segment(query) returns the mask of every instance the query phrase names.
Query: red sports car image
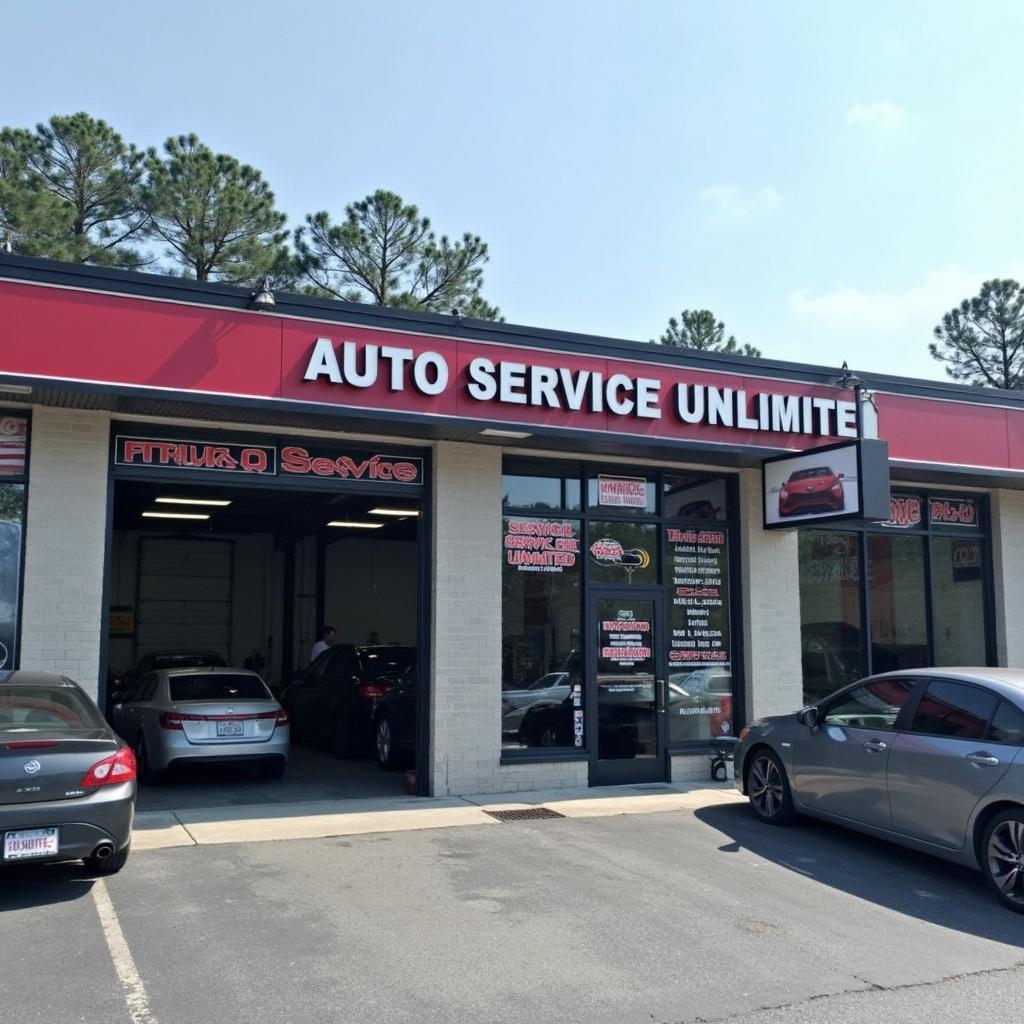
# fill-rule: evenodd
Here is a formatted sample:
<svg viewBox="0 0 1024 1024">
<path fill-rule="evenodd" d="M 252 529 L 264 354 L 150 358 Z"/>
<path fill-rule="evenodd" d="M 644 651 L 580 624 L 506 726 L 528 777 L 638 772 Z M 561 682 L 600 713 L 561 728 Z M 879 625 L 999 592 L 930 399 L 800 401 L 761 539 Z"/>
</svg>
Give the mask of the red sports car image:
<svg viewBox="0 0 1024 1024">
<path fill-rule="evenodd" d="M 789 516 L 801 513 L 823 513 L 844 511 L 845 501 L 842 473 L 835 473 L 829 466 L 819 466 L 795 471 L 781 487 L 779 494 L 779 516 Z"/>
</svg>

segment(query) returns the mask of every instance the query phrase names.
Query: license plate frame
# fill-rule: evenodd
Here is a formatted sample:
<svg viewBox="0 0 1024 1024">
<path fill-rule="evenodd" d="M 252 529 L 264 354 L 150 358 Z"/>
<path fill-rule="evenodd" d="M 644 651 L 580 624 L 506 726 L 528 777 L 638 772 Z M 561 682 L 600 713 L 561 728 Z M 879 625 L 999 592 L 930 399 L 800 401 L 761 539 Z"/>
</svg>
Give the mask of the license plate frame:
<svg viewBox="0 0 1024 1024">
<path fill-rule="evenodd" d="M 2 860 L 10 862 L 43 858 L 58 855 L 60 848 L 60 831 L 58 827 L 43 827 L 39 828 L 5 831 L 3 835 Z M 12 844 L 25 842 L 42 841 L 42 847 L 17 850 L 12 848 Z"/>
<path fill-rule="evenodd" d="M 239 738 L 244 736 L 244 723 L 241 721 L 229 720 L 220 720 L 216 722 L 216 734 L 217 738 Z"/>
</svg>

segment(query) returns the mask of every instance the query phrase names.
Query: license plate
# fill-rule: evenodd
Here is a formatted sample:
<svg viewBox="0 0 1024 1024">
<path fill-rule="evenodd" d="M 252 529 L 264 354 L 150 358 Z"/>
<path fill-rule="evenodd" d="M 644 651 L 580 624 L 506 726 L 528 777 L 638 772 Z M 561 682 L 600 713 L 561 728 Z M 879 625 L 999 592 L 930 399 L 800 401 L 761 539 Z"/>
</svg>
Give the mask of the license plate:
<svg viewBox="0 0 1024 1024">
<path fill-rule="evenodd" d="M 42 828 L 30 830 L 5 832 L 4 836 L 3 859 L 9 861 L 49 856 L 58 853 L 58 828 Z"/>
<path fill-rule="evenodd" d="M 216 724 L 217 728 L 216 734 L 219 737 L 244 736 L 244 724 L 240 721 L 218 721 Z"/>
</svg>

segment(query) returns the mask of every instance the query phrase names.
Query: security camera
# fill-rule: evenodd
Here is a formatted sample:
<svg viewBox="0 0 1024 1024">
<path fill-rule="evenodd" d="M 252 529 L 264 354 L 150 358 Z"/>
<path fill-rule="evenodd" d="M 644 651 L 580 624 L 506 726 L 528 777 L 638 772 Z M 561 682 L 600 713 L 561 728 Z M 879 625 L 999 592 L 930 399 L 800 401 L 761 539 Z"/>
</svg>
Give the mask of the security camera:
<svg viewBox="0 0 1024 1024">
<path fill-rule="evenodd" d="M 453 307 L 451 310 L 451 316 L 457 319 L 461 319 L 462 315 L 460 309 L 457 307 Z"/>
</svg>

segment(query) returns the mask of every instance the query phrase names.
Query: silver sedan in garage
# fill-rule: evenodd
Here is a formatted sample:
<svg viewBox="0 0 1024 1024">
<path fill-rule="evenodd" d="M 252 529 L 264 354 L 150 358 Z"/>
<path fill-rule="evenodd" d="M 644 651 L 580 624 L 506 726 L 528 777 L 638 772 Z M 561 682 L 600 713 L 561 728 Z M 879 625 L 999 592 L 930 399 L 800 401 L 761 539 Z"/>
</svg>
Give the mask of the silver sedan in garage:
<svg viewBox="0 0 1024 1024">
<path fill-rule="evenodd" d="M 924 668 L 883 674 L 861 680 L 796 713 L 760 719 L 741 731 L 735 758 L 737 787 L 748 796 L 755 814 L 766 823 L 787 824 L 805 813 L 981 870 L 1000 899 L 1011 909 L 1024 914 L 1024 670 L 989 668 Z"/>
<path fill-rule="evenodd" d="M 289 756 L 290 732 L 288 716 L 257 673 L 244 669 L 199 667 L 183 669 L 161 669 L 142 676 L 127 699 L 112 708 L 112 725 L 134 750 L 141 782 L 154 785 L 162 780 L 167 770 L 183 764 L 254 763 L 266 779 L 281 779 Z"/>
</svg>

